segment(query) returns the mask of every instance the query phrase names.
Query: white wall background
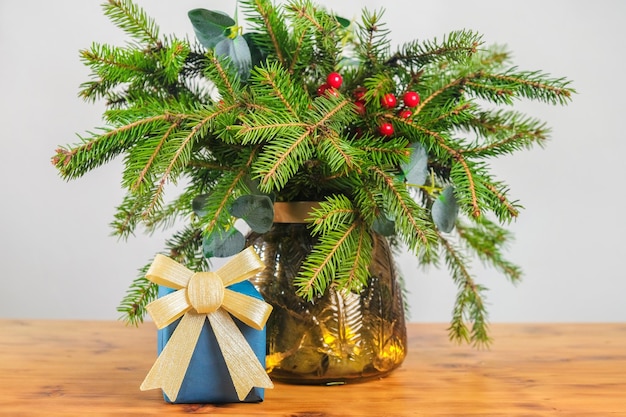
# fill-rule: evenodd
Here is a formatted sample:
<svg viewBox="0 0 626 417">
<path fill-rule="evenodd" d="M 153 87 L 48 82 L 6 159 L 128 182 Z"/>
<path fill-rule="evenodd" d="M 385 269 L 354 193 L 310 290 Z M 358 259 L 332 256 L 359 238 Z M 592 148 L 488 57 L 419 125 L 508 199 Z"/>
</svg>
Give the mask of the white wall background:
<svg viewBox="0 0 626 417">
<path fill-rule="evenodd" d="M 623 133 L 625 86 L 624 77 L 624 53 L 626 1 L 530 0 L 513 5 L 499 0 L 479 1 L 447 0 L 443 1 L 323 0 L 319 2 L 345 17 L 357 17 L 360 7 L 385 8 L 394 43 L 440 36 L 454 29 L 469 28 L 483 33 L 487 42 L 508 45 L 521 69 L 538 69 L 572 79 L 579 94 L 567 108 L 521 103 L 520 108 L 549 122 L 553 129 L 552 140 L 544 151 L 539 149 L 499 160 L 494 165 L 499 176 L 510 184 L 513 194 L 527 208 L 512 227 L 518 237 L 510 249 L 510 257 L 525 267 L 525 279 L 515 287 L 494 272 L 475 266 L 476 280 L 492 289 L 488 294 L 491 321 L 626 321 L 626 276 L 623 265 L 626 229 L 623 215 L 626 144 Z M 127 38 L 102 15 L 99 0 L 16 1 L 0 0 L 0 281 L 0 317 L 117 319 L 116 307 L 139 268 L 161 249 L 165 235 L 139 236 L 124 243 L 110 236 L 109 221 L 122 197 L 119 162 L 114 162 L 68 184 L 60 179 L 49 161 L 57 145 L 75 142 L 75 135 L 100 125 L 101 104 L 86 104 L 77 97 L 78 85 L 87 79 L 88 71 L 79 61 L 78 51 L 94 42 L 123 44 Z M 411 256 L 400 256 L 402 270 L 407 279 L 413 321 L 449 321 L 456 290 L 444 270 L 420 271 Z M 186 11 L 195 7 L 221 9 L 232 15 L 235 2 L 210 0 L 144 1 L 138 1 L 159 23 L 163 33 L 192 34 Z"/>
</svg>

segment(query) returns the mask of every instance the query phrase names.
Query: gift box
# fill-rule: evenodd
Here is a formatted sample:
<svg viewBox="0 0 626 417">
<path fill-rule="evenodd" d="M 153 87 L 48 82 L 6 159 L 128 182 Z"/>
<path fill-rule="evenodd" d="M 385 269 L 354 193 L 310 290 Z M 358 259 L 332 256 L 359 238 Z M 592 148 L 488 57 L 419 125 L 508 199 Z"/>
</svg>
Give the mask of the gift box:
<svg viewBox="0 0 626 417">
<path fill-rule="evenodd" d="M 265 324 L 271 312 L 272 308 L 247 280 L 266 267 L 253 249 L 249 247 L 236 255 L 216 271 L 192 271 L 167 256 L 157 254 L 145 277 L 159 286 L 158 298 L 145 306 L 158 330 L 158 357 L 140 386 L 140 390 L 162 389 L 166 401 L 174 403 L 206 403 L 257 402 L 263 400 L 264 388 L 273 388 L 272 383 L 265 370 L 266 337 Z"/>
<path fill-rule="evenodd" d="M 228 370 L 214 333 L 207 319 L 201 332 L 178 395 L 175 401 L 171 401 L 164 392 L 165 401 L 172 403 L 231 403 L 239 401 Z M 265 327 L 261 330 L 253 329 L 234 317 L 235 323 L 254 352 L 262 366 L 265 366 L 266 344 L 266 336 Z M 161 353 L 178 325 L 179 320 L 158 331 L 158 353 Z M 263 298 L 249 281 L 244 281 L 230 286 L 229 289 L 259 299 Z M 264 400 L 264 388 L 254 387 L 242 402 L 259 402 Z M 175 290 L 164 286 L 159 286 L 159 298 L 171 293 Z"/>
</svg>

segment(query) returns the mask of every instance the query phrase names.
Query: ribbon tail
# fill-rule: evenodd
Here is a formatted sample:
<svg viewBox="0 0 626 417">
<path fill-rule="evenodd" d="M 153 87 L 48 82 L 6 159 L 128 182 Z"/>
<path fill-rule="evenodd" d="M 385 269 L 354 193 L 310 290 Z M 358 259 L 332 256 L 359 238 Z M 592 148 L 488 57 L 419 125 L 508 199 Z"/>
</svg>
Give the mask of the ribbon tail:
<svg viewBox="0 0 626 417">
<path fill-rule="evenodd" d="M 182 318 L 167 344 L 157 359 L 139 388 L 143 391 L 152 389 L 161 388 L 171 401 L 175 401 L 177 397 L 196 345 L 203 326 L 206 315 L 188 312 Z"/>
<path fill-rule="evenodd" d="M 218 309 L 217 311 L 207 314 L 209 320 L 224 358 L 240 402 L 243 401 L 253 387 L 269 388 L 273 388 L 272 382 L 253 351 L 235 323 L 228 313 L 222 309 Z"/>
</svg>

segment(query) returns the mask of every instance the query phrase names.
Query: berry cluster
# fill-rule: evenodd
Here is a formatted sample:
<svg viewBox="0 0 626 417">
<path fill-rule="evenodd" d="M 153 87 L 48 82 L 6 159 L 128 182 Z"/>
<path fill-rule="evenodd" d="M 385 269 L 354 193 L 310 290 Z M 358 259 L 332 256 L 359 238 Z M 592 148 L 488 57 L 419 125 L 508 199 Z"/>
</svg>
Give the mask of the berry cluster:
<svg viewBox="0 0 626 417">
<path fill-rule="evenodd" d="M 341 86 L 343 82 L 342 76 L 337 72 L 332 72 L 326 77 L 326 82 L 319 86 L 317 92 L 319 96 L 330 94 L 338 97 L 338 90 Z M 398 110 L 398 117 L 405 119 L 410 118 L 413 113 L 410 109 L 416 107 L 420 102 L 420 97 L 418 93 L 414 91 L 406 91 L 402 98 L 404 106 Z M 364 87 L 358 87 L 353 91 L 354 103 L 356 107 L 356 112 L 361 115 L 365 115 L 366 111 L 366 103 L 364 99 L 366 91 Z M 396 108 L 398 101 L 396 97 L 393 93 L 386 93 L 381 99 L 381 106 L 386 109 L 392 109 Z M 378 129 L 379 133 L 383 136 L 392 136 L 394 132 L 394 128 L 391 122 L 380 122 Z"/>
<path fill-rule="evenodd" d="M 343 80 L 342 76 L 336 72 L 331 72 L 327 77 L 326 82 L 319 87 L 317 91 L 318 95 L 333 94 L 331 95 L 337 96 L 338 94 L 337 90 L 342 86 Z"/>
<path fill-rule="evenodd" d="M 420 101 L 420 97 L 418 93 L 414 91 L 406 91 L 403 97 L 404 108 L 399 109 L 398 115 L 400 118 L 407 119 L 411 117 L 412 113 L 410 109 L 416 107 Z M 398 100 L 393 93 L 386 93 L 381 99 L 381 104 L 383 108 L 394 109 L 397 105 Z M 389 136 L 393 135 L 394 131 L 393 125 L 389 122 L 384 122 L 379 125 L 379 133 L 384 136 Z"/>
</svg>

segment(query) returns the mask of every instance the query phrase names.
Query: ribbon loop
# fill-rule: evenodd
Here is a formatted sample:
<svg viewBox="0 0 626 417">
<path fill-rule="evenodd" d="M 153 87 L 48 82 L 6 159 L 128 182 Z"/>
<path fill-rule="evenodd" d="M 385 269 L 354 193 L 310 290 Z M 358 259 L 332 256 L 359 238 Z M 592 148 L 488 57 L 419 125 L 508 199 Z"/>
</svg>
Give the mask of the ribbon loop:
<svg viewBox="0 0 626 417">
<path fill-rule="evenodd" d="M 226 290 L 222 307 L 231 314 L 247 325 L 257 330 L 261 330 L 265 324 L 272 310 L 271 304 L 263 303 L 258 303 L 256 298 L 227 289 Z"/>
<path fill-rule="evenodd" d="M 162 328 L 183 316 L 167 344 L 155 362 L 141 386 L 141 390 L 161 388 L 172 401 L 176 399 L 205 321 L 208 318 L 231 377 L 239 400 L 244 400 L 252 387 L 272 388 L 273 384 L 243 335 L 228 313 L 232 314 L 246 324 L 258 330 L 262 329 L 273 307 L 263 301 L 225 288 L 229 285 L 248 279 L 263 269 L 264 265 L 254 250 L 250 247 L 235 256 L 216 272 L 202 272 L 194 273 L 175 261 L 162 255 L 157 255 L 147 274 L 147 278 L 155 283 L 177 289 L 177 291 L 150 303 L 147 309 L 158 328 Z"/>
<path fill-rule="evenodd" d="M 188 311 L 189 311 L 191 307 L 187 300 L 186 289 L 183 288 L 175 292 L 171 293 L 152 302 L 147 305 L 146 309 L 152 318 L 158 329 L 162 329 L 176 320 Z"/>
<path fill-rule="evenodd" d="M 248 279 L 260 272 L 265 268 L 265 265 L 254 250 L 250 247 L 245 250 L 240 252 L 232 257 L 229 261 L 215 272 L 222 278 L 225 287 Z"/>
<path fill-rule="evenodd" d="M 186 287 L 194 272 L 185 267 L 172 259 L 160 254 L 157 254 L 146 274 L 146 278 L 155 283 L 161 285 L 176 289 Z"/>
</svg>

